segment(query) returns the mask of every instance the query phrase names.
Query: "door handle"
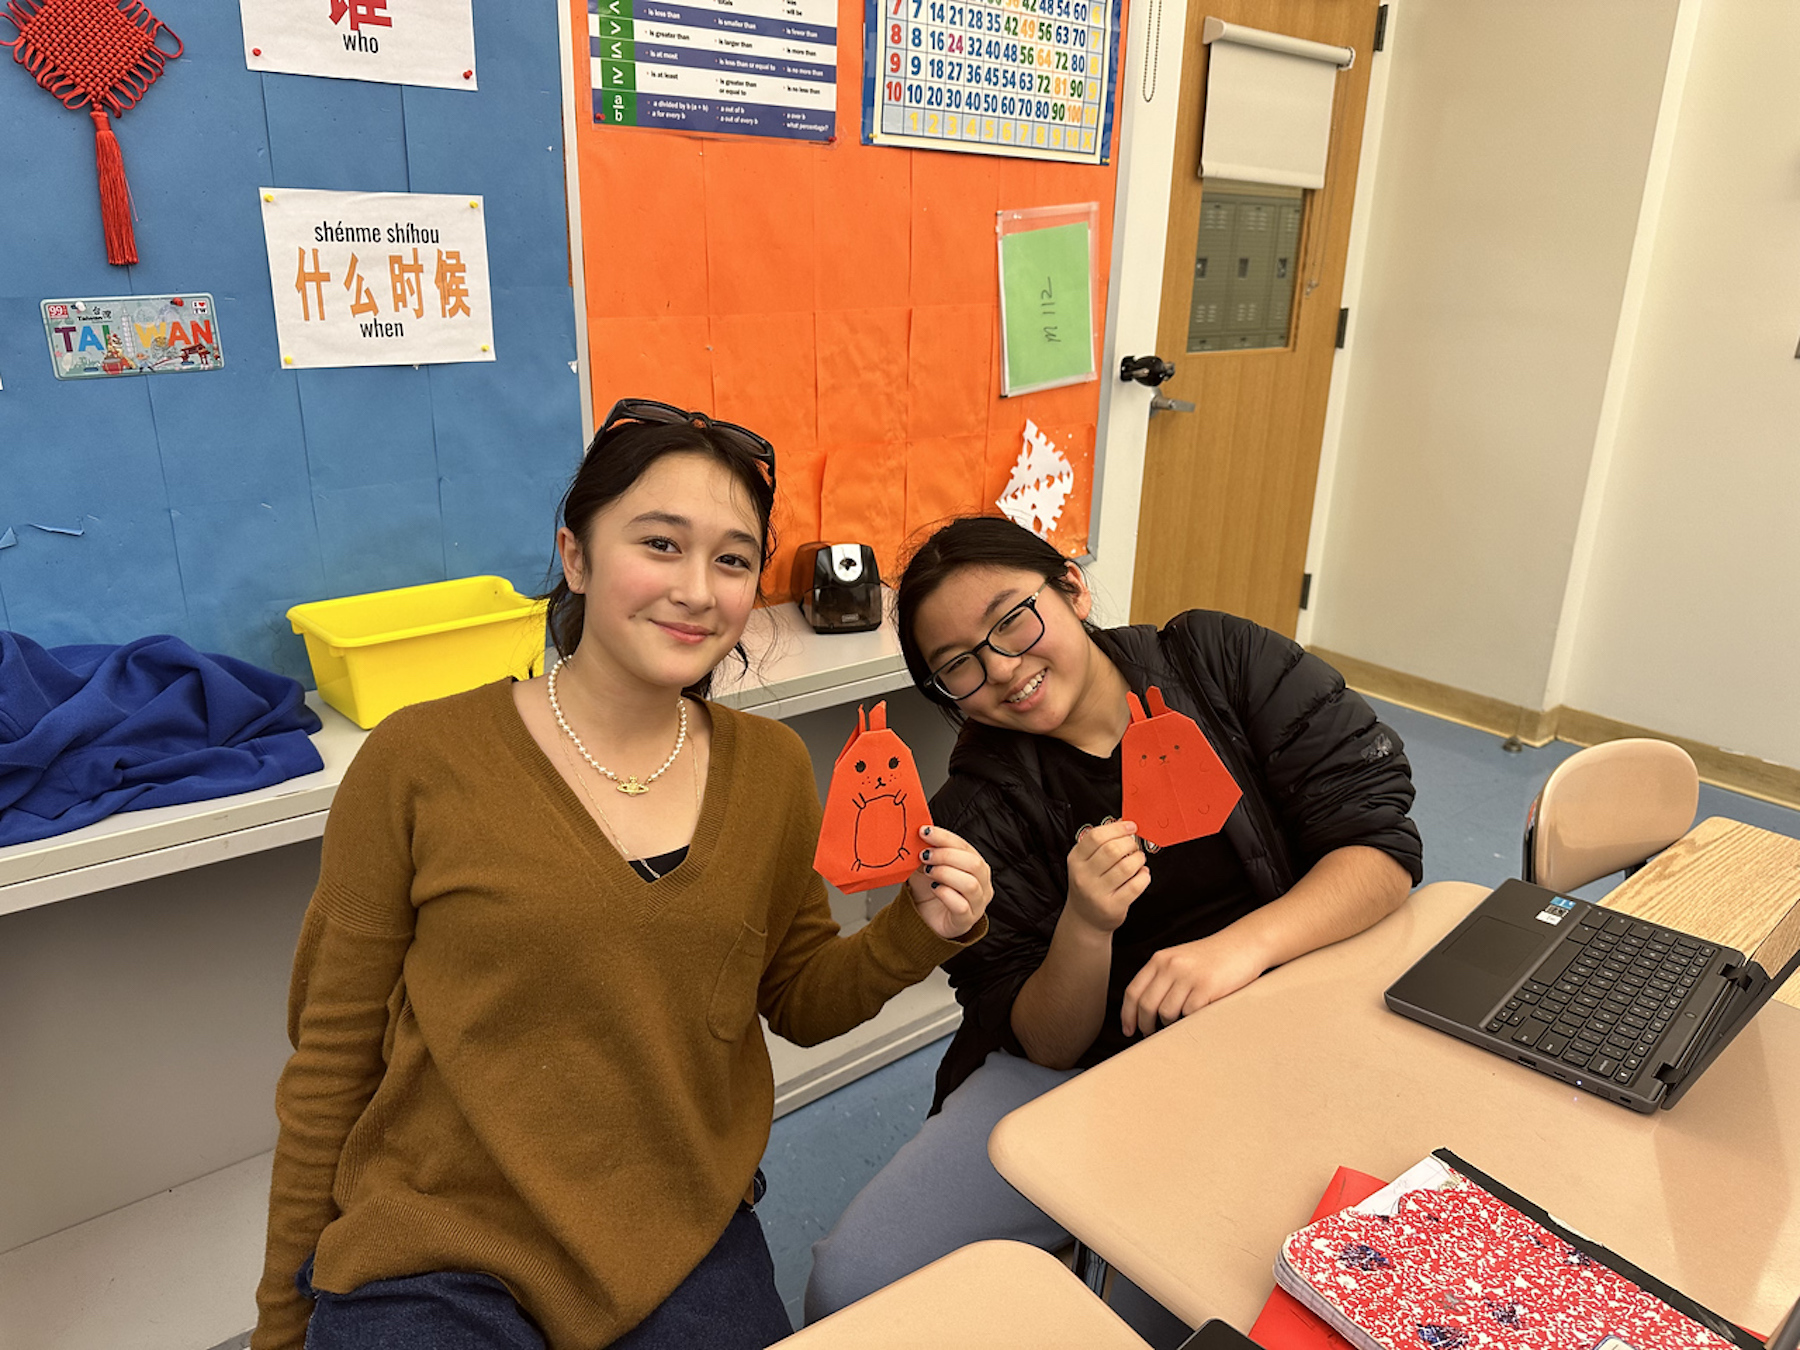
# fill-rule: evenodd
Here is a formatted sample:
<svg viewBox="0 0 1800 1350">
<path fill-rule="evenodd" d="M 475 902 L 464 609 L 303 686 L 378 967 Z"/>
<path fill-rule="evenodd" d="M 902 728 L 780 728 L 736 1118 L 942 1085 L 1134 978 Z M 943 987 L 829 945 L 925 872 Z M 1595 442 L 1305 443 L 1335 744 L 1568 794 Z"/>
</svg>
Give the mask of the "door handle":
<svg viewBox="0 0 1800 1350">
<path fill-rule="evenodd" d="M 1191 401 L 1167 398 L 1159 394 L 1154 395 L 1150 403 L 1150 415 L 1154 416 L 1157 412 L 1172 412 L 1191 413 L 1195 411 L 1195 404 Z"/>
<path fill-rule="evenodd" d="M 1127 356 L 1121 359 L 1120 378 L 1121 382 L 1135 382 L 1154 388 L 1165 382 L 1177 373 L 1174 363 L 1153 355 L 1139 357 Z"/>
</svg>

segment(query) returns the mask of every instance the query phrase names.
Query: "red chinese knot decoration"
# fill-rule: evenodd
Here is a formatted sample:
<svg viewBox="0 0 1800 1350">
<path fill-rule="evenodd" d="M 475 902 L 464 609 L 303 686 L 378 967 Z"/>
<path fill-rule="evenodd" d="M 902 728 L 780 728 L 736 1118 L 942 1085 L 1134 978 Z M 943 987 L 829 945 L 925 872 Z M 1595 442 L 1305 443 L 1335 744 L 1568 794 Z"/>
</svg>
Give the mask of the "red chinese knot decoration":
<svg viewBox="0 0 1800 1350">
<path fill-rule="evenodd" d="M 138 262 L 129 196 L 121 152 L 108 120 L 134 106 L 161 73 L 167 61 L 181 56 L 181 40 L 150 12 L 142 0 L 6 0 L 0 13 L 19 33 L 13 41 L 0 44 L 11 48 L 16 62 L 34 76 L 40 85 L 72 110 L 87 108 L 96 128 L 96 155 L 103 226 L 109 263 L 124 264 Z M 164 33 L 176 44 L 172 52 L 156 45 Z"/>
</svg>

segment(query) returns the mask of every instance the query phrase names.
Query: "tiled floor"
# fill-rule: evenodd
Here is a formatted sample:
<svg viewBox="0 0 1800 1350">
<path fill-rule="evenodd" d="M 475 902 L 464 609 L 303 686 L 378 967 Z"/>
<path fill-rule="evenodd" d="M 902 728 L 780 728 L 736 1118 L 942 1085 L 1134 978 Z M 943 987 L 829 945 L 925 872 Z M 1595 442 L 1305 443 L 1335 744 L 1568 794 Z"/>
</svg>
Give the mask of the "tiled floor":
<svg viewBox="0 0 1800 1350">
<path fill-rule="evenodd" d="M 857 1191 L 919 1127 L 931 1100 L 933 1075 L 946 1043 L 940 1041 L 775 1122 L 764 1166 L 771 1188 L 759 1209 L 775 1259 L 778 1284 L 796 1325 L 810 1261 L 810 1244 L 825 1234 Z M 1400 733 L 1412 762 L 1418 793 L 1414 814 L 1425 844 L 1426 881 L 1459 879 L 1493 886 L 1518 872 L 1523 822 L 1527 807 L 1552 769 L 1577 749 L 1561 742 L 1511 755 L 1502 749 L 1500 738 L 1392 705 L 1378 702 L 1379 715 Z M 1698 816 L 1724 815 L 1800 839 L 1800 813 L 1703 785 Z M 1600 895 L 1613 883 L 1603 880 L 1582 894 Z"/>
</svg>

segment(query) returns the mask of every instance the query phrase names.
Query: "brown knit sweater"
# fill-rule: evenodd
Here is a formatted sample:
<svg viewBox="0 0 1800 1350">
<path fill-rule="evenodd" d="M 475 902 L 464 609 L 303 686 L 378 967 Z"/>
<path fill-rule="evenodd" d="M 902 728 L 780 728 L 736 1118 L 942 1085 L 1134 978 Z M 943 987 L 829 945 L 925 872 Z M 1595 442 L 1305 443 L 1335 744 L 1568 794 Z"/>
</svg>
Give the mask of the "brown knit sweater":
<svg viewBox="0 0 1800 1350">
<path fill-rule="evenodd" d="M 784 1038 L 810 1045 L 849 1030 L 960 947 L 933 934 L 903 896 L 852 937 L 840 936 L 811 863 L 821 818 L 811 764 L 799 737 L 781 724 L 712 705 L 713 748 L 702 808 L 686 861 L 659 881 L 646 884 L 613 849 L 520 721 L 505 681 L 393 714 L 369 736 L 345 776 L 326 829 L 321 878 L 303 922 L 289 997 L 289 1033 L 295 1049 L 276 1091 L 280 1124 L 254 1350 L 300 1350 L 311 1305 L 295 1292 L 294 1273 L 316 1247 L 315 1287 L 343 1293 L 371 1280 L 435 1270 L 482 1270 L 503 1280 L 556 1350 L 592 1350 L 622 1335 L 655 1308 L 710 1250 L 748 1190 L 770 1133 L 774 1082 L 757 1012 Z"/>
</svg>

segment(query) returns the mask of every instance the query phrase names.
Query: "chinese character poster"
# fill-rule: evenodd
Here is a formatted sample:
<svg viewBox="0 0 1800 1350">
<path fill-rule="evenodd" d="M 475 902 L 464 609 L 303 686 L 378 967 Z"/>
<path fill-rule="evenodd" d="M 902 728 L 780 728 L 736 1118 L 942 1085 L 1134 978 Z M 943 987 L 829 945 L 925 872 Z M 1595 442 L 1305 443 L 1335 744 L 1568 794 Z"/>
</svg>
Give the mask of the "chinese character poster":
<svg viewBox="0 0 1800 1350">
<path fill-rule="evenodd" d="M 471 0 L 239 0 L 246 63 L 250 69 L 380 82 L 469 89 L 477 87 Z"/>
<path fill-rule="evenodd" d="M 434 363 L 493 360 L 493 325 L 482 197 L 261 188 L 260 193 L 282 365 L 286 368 Z"/>
</svg>

